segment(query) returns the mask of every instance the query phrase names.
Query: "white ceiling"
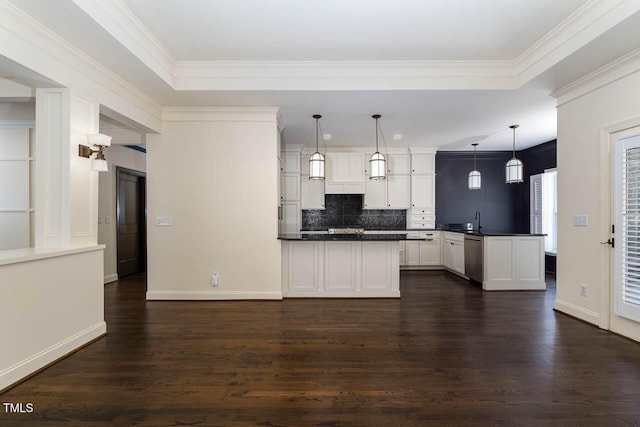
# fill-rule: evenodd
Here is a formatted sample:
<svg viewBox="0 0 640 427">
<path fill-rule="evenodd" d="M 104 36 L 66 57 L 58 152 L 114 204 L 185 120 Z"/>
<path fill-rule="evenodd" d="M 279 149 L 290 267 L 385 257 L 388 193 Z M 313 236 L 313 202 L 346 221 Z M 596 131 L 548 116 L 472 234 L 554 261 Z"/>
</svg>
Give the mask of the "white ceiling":
<svg viewBox="0 0 640 427">
<path fill-rule="evenodd" d="M 518 148 L 523 148 L 551 140 L 556 136 L 555 101 L 549 93 L 640 47 L 640 0 L 540 0 L 536 1 L 418 0 L 326 0 L 322 2 L 295 0 L 55 0 L 10 0 L 14 4 L 164 106 L 259 107 L 280 107 L 286 143 L 311 144 L 312 114 L 323 114 L 322 129 L 333 136 L 326 145 L 370 145 L 374 134 L 372 114 L 382 113 L 381 123 L 387 146 L 402 145 L 432 146 L 455 150 L 469 150 L 471 142 L 478 141 L 480 150 L 511 149 L 511 124 L 518 123 Z M 394 140 L 394 134 L 402 134 L 402 140 Z"/>
</svg>

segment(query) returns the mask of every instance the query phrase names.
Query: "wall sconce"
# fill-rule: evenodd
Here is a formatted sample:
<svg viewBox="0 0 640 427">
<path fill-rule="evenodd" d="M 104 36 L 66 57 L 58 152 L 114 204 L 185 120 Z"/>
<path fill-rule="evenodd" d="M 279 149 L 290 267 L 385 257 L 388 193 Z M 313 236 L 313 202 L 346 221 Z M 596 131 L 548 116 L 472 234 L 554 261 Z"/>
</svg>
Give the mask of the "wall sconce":
<svg viewBox="0 0 640 427">
<path fill-rule="evenodd" d="M 79 156 L 89 158 L 94 154 L 96 155 L 92 160 L 92 169 L 99 172 L 108 171 L 108 165 L 103 152 L 104 148 L 110 146 L 112 137 L 102 134 L 88 134 L 87 138 L 89 146 L 79 145 Z"/>
</svg>

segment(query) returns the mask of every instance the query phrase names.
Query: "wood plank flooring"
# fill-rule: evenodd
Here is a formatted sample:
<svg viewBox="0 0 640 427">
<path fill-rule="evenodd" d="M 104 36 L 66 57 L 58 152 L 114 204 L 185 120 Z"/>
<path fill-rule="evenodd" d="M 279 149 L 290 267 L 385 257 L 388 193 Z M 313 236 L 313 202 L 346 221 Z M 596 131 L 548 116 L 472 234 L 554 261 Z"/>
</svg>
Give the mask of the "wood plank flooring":
<svg viewBox="0 0 640 427">
<path fill-rule="evenodd" d="M 33 402 L 34 413 L 8 414 L 0 407 L 0 426 L 176 426 L 466 426 L 640 426 L 640 345 L 552 311 L 554 291 L 483 293 L 480 288 L 445 272 L 430 272 L 402 272 L 401 299 L 342 300 L 338 299 L 291 299 L 280 301 L 161 302 L 144 300 L 144 277 L 132 277 L 104 287 L 108 335 L 0 396 L 0 402 Z"/>
</svg>

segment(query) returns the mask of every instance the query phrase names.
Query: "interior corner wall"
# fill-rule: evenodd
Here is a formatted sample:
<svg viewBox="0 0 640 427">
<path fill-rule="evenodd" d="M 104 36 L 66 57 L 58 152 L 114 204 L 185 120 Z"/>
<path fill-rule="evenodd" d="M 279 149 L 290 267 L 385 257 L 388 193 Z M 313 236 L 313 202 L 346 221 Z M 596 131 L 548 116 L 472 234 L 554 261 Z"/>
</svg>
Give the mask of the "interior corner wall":
<svg viewBox="0 0 640 427">
<path fill-rule="evenodd" d="M 281 299 L 281 246 L 277 239 L 278 167 L 277 139 L 279 134 L 274 113 L 271 121 L 236 120 L 164 121 L 161 135 L 147 135 L 148 268 L 148 299 Z M 172 226 L 157 226 L 157 217 L 171 217 Z M 210 284 L 213 271 L 219 272 L 219 285 L 214 287 Z"/>
<path fill-rule="evenodd" d="M 609 322 L 601 316 L 609 316 L 609 301 L 603 299 L 603 293 L 607 295 L 605 287 L 609 287 L 609 271 L 610 247 L 599 243 L 607 234 L 610 225 L 606 207 L 611 200 L 602 199 L 601 188 L 605 173 L 602 164 L 609 164 L 609 156 L 601 149 L 603 129 L 613 124 L 640 117 L 640 63 L 635 72 L 583 95 L 560 104 L 558 108 L 558 140 L 557 149 L 558 171 L 558 240 L 556 309 L 596 325 L 605 325 Z M 612 316 L 610 330 L 640 341 L 640 324 L 618 318 L 617 327 Z M 573 215 L 588 215 L 588 227 L 573 227 Z M 588 296 L 580 296 L 580 283 L 588 286 Z"/>
<path fill-rule="evenodd" d="M 116 199 L 117 195 L 116 178 L 116 167 L 122 167 L 141 172 L 146 172 L 146 154 L 142 152 L 118 145 L 112 145 L 104 150 L 108 165 L 108 171 L 99 173 L 98 243 L 105 245 L 104 258 L 104 283 L 112 282 L 118 279 L 117 270 L 117 208 Z"/>
</svg>

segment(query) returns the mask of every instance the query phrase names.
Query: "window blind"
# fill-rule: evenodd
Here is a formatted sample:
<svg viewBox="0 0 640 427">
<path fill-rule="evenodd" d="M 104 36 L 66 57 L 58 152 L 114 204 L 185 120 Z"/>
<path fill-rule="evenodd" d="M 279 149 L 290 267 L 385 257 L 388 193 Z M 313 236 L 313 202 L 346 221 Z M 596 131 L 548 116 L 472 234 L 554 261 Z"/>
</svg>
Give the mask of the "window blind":
<svg viewBox="0 0 640 427">
<path fill-rule="evenodd" d="M 543 234 L 542 219 L 543 215 L 542 202 L 542 174 L 538 174 L 530 176 L 530 232 L 534 234 Z"/>
<path fill-rule="evenodd" d="M 640 321 L 640 147 L 634 147 L 623 150 L 621 193 L 622 210 L 621 245 L 621 268 L 622 282 L 619 289 L 619 314 Z"/>
</svg>

